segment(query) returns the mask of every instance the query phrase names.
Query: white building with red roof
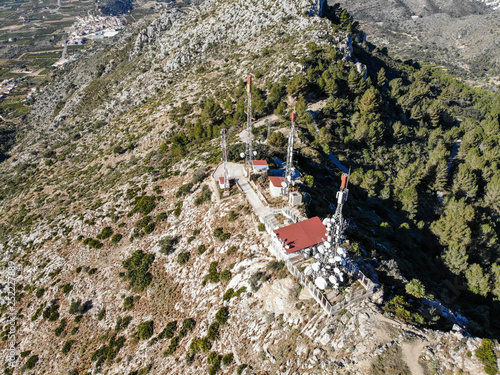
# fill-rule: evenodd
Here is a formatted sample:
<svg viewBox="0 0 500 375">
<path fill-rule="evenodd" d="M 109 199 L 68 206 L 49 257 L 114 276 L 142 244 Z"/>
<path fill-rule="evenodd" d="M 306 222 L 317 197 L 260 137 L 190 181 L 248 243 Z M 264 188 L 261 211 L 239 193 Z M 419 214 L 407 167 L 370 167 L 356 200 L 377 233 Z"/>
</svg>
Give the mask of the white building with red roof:
<svg viewBox="0 0 500 375">
<path fill-rule="evenodd" d="M 267 171 L 269 170 L 269 166 L 266 160 L 252 160 L 253 171 L 256 172 Z"/>
<path fill-rule="evenodd" d="M 285 179 L 284 177 L 274 176 L 269 176 L 269 182 L 270 192 L 271 196 L 276 197 L 283 195 L 283 184 L 285 184 Z"/>
<path fill-rule="evenodd" d="M 303 250 L 319 244 L 326 240 L 327 232 L 326 227 L 317 216 L 291 225 L 290 225 L 277 229 L 273 231 L 280 243 L 282 243 L 285 250 L 289 258 L 293 257 L 300 254 L 302 249 Z"/>
</svg>

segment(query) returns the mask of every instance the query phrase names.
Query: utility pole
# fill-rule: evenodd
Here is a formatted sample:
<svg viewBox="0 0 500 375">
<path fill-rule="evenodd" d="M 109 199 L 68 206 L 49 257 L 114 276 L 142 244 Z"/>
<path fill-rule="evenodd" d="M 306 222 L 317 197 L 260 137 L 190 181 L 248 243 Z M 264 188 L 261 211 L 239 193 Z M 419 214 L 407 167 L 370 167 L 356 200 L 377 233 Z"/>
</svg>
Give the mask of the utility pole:
<svg viewBox="0 0 500 375">
<path fill-rule="evenodd" d="M 221 145 L 223 153 L 223 165 L 224 169 L 223 170 L 224 174 L 223 179 L 224 191 L 224 195 L 229 195 L 229 190 L 230 186 L 229 179 L 229 175 L 227 163 L 227 153 L 226 134 L 226 130 L 225 128 L 221 130 Z"/>
<path fill-rule="evenodd" d="M 291 115 L 291 124 L 290 133 L 288 139 L 287 157 L 286 161 L 285 178 L 284 184 L 285 194 L 283 195 L 287 195 L 290 193 L 293 182 L 293 177 L 295 169 L 293 167 L 293 157 L 294 139 L 295 125 L 296 113 L 295 108 Z"/>
<path fill-rule="evenodd" d="M 341 243 L 342 238 L 341 237 L 344 231 L 347 227 L 347 224 L 343 218 L 342 212 L 344 203 L 347 201 L 349 191 L 347 187 L 348 186 L 349 174 L 343 172 L 341 179 L 341 185 L 339 190 L 336 195 L 337 201 L 337 206 L 336 211 L 332 219 L 332 223 L 330 233 L 335 251 L 336 252 Z"/>
</svg>

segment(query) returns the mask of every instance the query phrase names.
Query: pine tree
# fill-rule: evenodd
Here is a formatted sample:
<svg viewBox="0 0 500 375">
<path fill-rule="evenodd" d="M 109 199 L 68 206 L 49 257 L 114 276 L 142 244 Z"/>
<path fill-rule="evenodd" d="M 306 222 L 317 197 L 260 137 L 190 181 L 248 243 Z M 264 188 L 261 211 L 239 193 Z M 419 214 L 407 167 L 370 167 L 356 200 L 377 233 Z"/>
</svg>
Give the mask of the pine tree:
<svg viewBox="0 0 500 375">
<path fill-rule="evenodd" d="M 386 73 L 384 68 L 382 68 L 378 71 L 377 76 L 377 83 L 378 87 L 382 88 L 385 87 L 385 86 L 387 82 Z"/>
<path fill-rule="evenodd" d="M 476 197 L 478 188 L 476 178 L 469 168 L 466 164 L 460 164 L 458 172 L 454 177 L 452 190 L 455 195 L 459 197 Z"/>
<path fill-rule="evenodd" d="M 484 274 L 483 270 L 479 264 L 475 263 L 470 266 L 465 272 L 466 277 L 469 290 L 470 290 L 474 293 L 478 294 L 482 296 L 486 296 L 490 291 L 489 282 L 489 276 Z"/>
</svg>

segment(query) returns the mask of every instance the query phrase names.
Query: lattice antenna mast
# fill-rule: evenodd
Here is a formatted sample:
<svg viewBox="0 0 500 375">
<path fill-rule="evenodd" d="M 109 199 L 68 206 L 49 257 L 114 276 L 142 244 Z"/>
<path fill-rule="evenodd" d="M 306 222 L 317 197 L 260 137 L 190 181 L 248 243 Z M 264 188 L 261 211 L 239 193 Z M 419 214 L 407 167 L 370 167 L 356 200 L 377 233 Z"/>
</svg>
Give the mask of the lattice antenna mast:
<svg viewBox="0 0 500 375">
<path fill-rule="evenodd" d="M 337 201 L 337 206 L 336 211 L 332 219 L 331 234 L 335 249 L 340 246 L 343 232 L 347 228 L 347 224 L 343 218 L 342 212 L 344 203 L 347 201 L 349 191 L 347 185 L 348 187 L 349 174 L 343 172 L 341 179 L 341 185 L 339 190 L 336 195 Z"/>
<path fill-rule="evenodd" d="M 294 169 L 293 166 L 293 155 L 294 141 L 295 125 L 296 113 L 295 108 L 291 115 L 291 124 L 290 133 L 288 139 L 287 157 L 286 162 L 285 179 L 286 185 L 285 189 L 286 195 L 290 192 L 293 180 Z"/>
<path fill-rule="evenodd" d="M 223 167 L 224 167 L 223 171 L 224 175 L 223 176 L 224 180 L 223 181 L 225 192 L 226 194 L 229 193 L 229 174 L 228 170 L 227 151 L 226 134 L 226 130 L 225 128 L 221 130 L 221 146 L 223 153 Z"/>
<path fill-rule="evenodd" d="M 67 57 L 67 47 L 68 43 L 66 42 L 64 45 L 62 56 L 62 59 L 66 59 Z"/>
<path fill-rule="evenodd" d="M 247 92 L 248 96 L 247 113 L 247 141 L 245 157 L 245 163 L 247 167 L 249 172 L 251 171 L 252 167 L 252 161 L 254 156 L 253 153 L 252 140 L 253 142 L 252 123 L 252 114 L 251 93 L 252 79 L 250 74 L 247 79 Z"/>
</svg>

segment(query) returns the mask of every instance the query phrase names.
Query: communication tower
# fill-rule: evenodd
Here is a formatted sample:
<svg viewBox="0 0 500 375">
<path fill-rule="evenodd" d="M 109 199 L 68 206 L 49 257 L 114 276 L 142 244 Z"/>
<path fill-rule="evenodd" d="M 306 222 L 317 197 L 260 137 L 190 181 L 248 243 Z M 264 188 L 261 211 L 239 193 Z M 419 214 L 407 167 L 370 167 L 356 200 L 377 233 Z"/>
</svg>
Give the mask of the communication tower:
<svg viewBox="0 0 500 375">
<path fill-rule="evenodd" d="M 250 75 L 247 78 L 247 93 L 248 97 L 247 110 L 247 140 L 245 156 L 245 163 L 248 173 L 247 171 L 249 177 L 252 169 L 252 161 L 254 157 L 254 153 L 252 143 L 253 139 L 252 126 L 252 114 L 251 93 L 252 79 Z"/>
<path fill-rule="evenodd" d="M 225 195 L 229 195 L 229 187 L 230 189 L 229 177 L 227 157 L 227 151 L 226 134 L 226 130 L 225 128 L 221 130 L 221 146 L 223 153 L 223 174 L 224 172 L 223 179 L 224 193 Z"/>
<path fill-rule="evenodd" d="M 288 139 L 287 157 L 286 161 L 285 178 L 284 184 L 285 194 L 283 195 L 288 195 L 291 190 L 293 183 L 293 177 L 295 169 L 293 166 L 293 157 L 294 137 L 295 127 L 296 111 L 294 110 L 291 114 L 291 124 L 290 133 Z"/>
<path fill-rule="evenodd" d="M 347 187 L 348 186 L 349 174 L 343 173 L 341 177 L 341 185 L 339 190 L 336 195 L 337 201 L 337 206 L 336 211 L 331 221 L 332 222 L 331 229 L 329 235 L 331 236 L 334 247 L 336 250 L 340 245 L 342 240 L 342 236 L 345 229 L 347 229 L 347 223 L 344 219 L 342 213 L 344 203 L 347 201 L 349 191 Z"/>
</svg>

